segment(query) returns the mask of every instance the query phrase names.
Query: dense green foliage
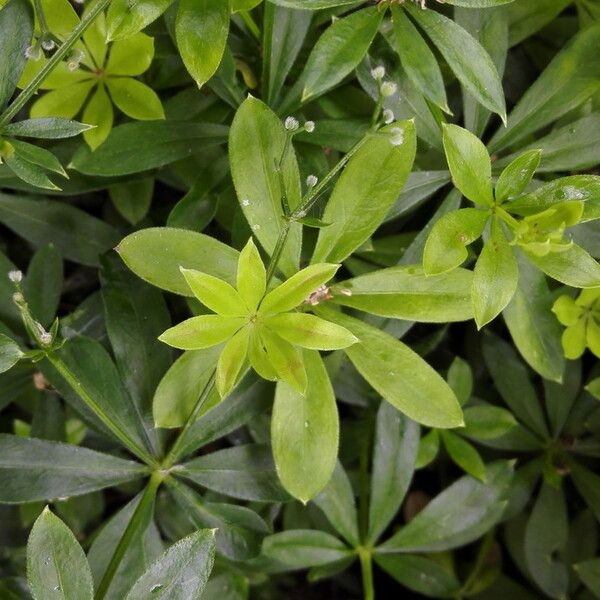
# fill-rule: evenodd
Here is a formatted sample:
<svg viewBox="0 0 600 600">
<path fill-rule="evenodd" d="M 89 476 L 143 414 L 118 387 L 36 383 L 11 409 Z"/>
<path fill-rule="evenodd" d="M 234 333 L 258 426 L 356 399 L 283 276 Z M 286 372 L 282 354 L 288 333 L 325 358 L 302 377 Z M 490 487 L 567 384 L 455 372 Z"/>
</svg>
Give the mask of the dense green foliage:
<svg viewBox="0 0 600 600">
<path fill-rule="evenodd" d="M 600 365 L 600 0 L 87 0 L 0 0 L 0 600 L 233 600 L 421 598 L 600 599 Z"/>
</svg>

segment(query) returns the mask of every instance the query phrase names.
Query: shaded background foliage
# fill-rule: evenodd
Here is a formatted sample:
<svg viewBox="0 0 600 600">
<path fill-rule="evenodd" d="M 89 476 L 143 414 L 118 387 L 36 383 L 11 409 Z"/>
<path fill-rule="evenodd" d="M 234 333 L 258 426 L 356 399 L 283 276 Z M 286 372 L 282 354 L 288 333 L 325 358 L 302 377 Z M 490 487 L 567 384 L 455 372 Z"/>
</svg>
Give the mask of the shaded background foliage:
<svg viewBox="0 0 600 600">
<path fill-rule="evenodd" d="M 299 235 L 280 265 L 286 277 L 310 261 L 315 244 L 319 262 L 344 262 L 337 278 L 358 287 L 360 277 L 392 266 L 424 263 L 425 272 L 439 272 L 439 258 L 458 250 L 462 266 L 473 270 L 489 235 L 442 249 L 428 265 L 426 239 L 440 218 L 481 199 L 504 167 L 525 152 L 542 149 L 538 170 L 526 168 L 516 214 L 524 217 L 561 201 L 587 202 L 564 238 L 600 259 L 598 224 L 600 144 L 600 5 L 597 0 L 463 0 L 429 5 L 322 0 L 143 2 L 126 19 L 125 0 L 83 7 L 53 0 L 36 1 L 37 19 L 26 0 L 0 1 L 1 99 L 0 168 L 0 332 L 25 349 L 40 336 L 23 326 L 8 273 L 18 268 L 25 274 L 21 287 L 34 319 L 49 331 L 56 315 L 62 347 L 26 356 L 4 339 L 0 359 L 27 358 L 0 375 L 0 598 L 92 598 L 135 598 L 167 593 L 179 552 L 198 557 L 193 585 L 174 598 L 353 598 L 394 595 L 441 598 L 600 598 L 597 522 L 600 517 L 598 347 L 592 334 L 561 345 L 563 329 L 579 327 L 569 311 L 580 287 L 598 287 L 597 263 L 587 258 L 560 268 L 520 246 L 513 295 L 476 323 L 470 317 L 425 318 L 401 295 L 391 316 L 359 293 L 335 301 L 361 310 L 362 325 L 323 304 L 315 312 L 384 347 L 391 338 L 375 336 L 364 322 L 401 340 L 437 370 L 462 406 L 466 427 L 435 428 L 436 397 L 421 426 L 398 411 L 386 383 L 387 364 L 374 376 L 365 360 L 339 350 L 324 355 L 321 381 L 332 380 L 339 417 L 339 457 L 333 475 L 300 501 L 308 479 L 323 477 L 322 457 L 331 456 L 336 418 L 311 414 L 321 439 L 292 483 L 275 470 L 270 444 L 285 448 L 292 430 L 275 431 L 270 423 L 274 396 L 284 406 L 281 387 L 249 375 L 221 404 L 215 392 L 182 438 L 176 476 L 160 487 L 155 463 L 177 436 L 170 427 L 183 425 L 215 367 L 204 350 L 179 355 L 156 339 L 164 330 L 190 316 L 207 312 L 170 268 L 182 264 L 228 278 L 246 241 L 254 234 L 266 257 L 275 244 L 266 213 L 244 203 L 249 164 L 254 143 L 284 144 L 284 119 L 292 113 L 301 124 L 293 139 L 301 181 L 313 174 L 321 178 L 367 134 L 377 102 L 397 120 L 414 119 L 417 145 L 413 170 L 366 237 L 345 252 L 335 233 L 340 218 L 327 194 L 319 195 L 304 228 L 301 259 Z M 115 76 L 126 90 L 94 78 L 94 91 L 67 110 L 69 88 L 83 72 L 97 71 L 107 43 L 121 50 L 124 64 Z M 53 535 L 72 553 L 62 567 L 74 589 L 55 589 L 44 562 L 47 537 Z M 53 88 L 20 105 L 17 87 L 25 90 L 37 71 L 56 60 Z M 100 11 L 85 36 L 58 61 L 56 49 L 95 7 Z M 445 123 L 457 123 L 483 140 L 487 151 L 467 136 L 450 152 Z M 390 146 L 385 137 L 356 179 L 363 182 Z M 385 98 L 373 70 L 381 65 L 398 88 Z M 96 413 L 69 385 L 68 372 L 102 408 Z M 451 161 L 468 150 L 466 178 Z M 593 292 L 580 304 L 596 318 Z M 36 124 L 29 116 L 77 119 Z M 214 528 L 215 566 L 203 592 L 212 561 L 212 533 Z M 199 232 L 225 243 L 199 242 Z M 399 179 L 408 159 L 392 166 Z M 152 564 L 158 559 L 162 572 L 153 580 Z M 295 165 L 285 164 L 286 176 L 293 180 Z M 238 132 L 260 121 L 262 129 Z"/>
</svg>

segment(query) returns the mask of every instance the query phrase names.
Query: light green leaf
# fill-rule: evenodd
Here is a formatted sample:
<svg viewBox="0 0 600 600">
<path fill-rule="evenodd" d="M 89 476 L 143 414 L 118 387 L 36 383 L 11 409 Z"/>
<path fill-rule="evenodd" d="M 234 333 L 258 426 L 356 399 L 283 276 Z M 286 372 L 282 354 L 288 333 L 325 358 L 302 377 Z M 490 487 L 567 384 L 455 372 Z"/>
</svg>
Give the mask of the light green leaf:
<svg viewBox="0 0 600 600">
<path fill-rule="evenodd" d="M 314 10 L 331 8 L 339 6 L 343 6 L 357 4 L 358 0 L 270 0 L 268 1 L 281 6 L 297 9 L 310 10 Z"/>
<path fill-rule="evenodd" d="M 11 123 L 4 130 L 7 135 L 11 136 L 44 139 L 61 139 L 73 137 L 89 129 L 90 125 L 85 124 L 70 120 L 61 118 L 49 118 L 27 119 Z"/>
<path fill-rule="evenodd" d="M 245 365 L 245 361 L 248 347 L 250 331 L 250 327 L 244 327 L 233 336 L 226 344 L 219 358 L 216 374 L 216 387 L 222 399 L 234 388 Z"/>
<path fill-rule="evenodd" d="M 457 427 L 463 424 L 462 411 L 454 394 L 442 377 L 419 356 L 407 346 L 390 335 L 356 319 L 338 312 L 330 308 L 321 307 L 315 312 L 324 318 L 342 325 L 359 338 L 360 342 L 344 350 L 359 372 L 382 397 L 413 420 L 432 427 L 449 428 Z"/>
<path fill-rule="evenodd" d="M 171 4 L 173 0 L 124 0 L 114 0 L 110 5 L 107 14 L 107 37 L 109 41 L 127 38 L 140 31 L 159 17 Z"/>
<path fill-rule="evenodd" d="M 397 411 L 393 406 L 386 402 L 381 402 L 377 415 L 375 434 L 373 445 L 373 460 L 369 509 L 369 521 L 368 534 L 371 541 L 376 541 L 395 516 L 408 490 L 414 472 L 419 444 L 419 427 L 412 421 Z"/>
<path fill-rule="evenodd" d="M 458 480 L 433 499 L 416 517 L 378 548 L 378 552 L 438 552 L 462 546 L 480 537 L 501 519 L 505 509 L 511 481 L 513 477 L 513 470 L 509 462 L 498 462 L 486 467 L 486 484 L 466 475 Z"/>
<path fill-rule="evenodd" d="M 109 46 L 111 48 L 105 71 L 109 76 L 126 76 L 133 77 L 141 75 L 149 68 L 154 56 L 154 38 L 142 33 L 138 33 L 130 37 L 113 43 Z"/>
<path fill-rule="evenodd" d="M 474 37 L 459 25 L 435 10 L 423 10 L 409 3 L 406 8 L 438 49 L 463 86 L 484 106 L 497 114 L 505 121 L 506 117 L 506 108 L 502 84 L 495 65 L 488 53 Z"/>
<path fill-rule="evenodd" d="M 282 199 L 285 194 L 289 206 L 292 210 L 299 204 L 301 193 L 299 172 L 293 147 L 286 142 L 288 134 L 279 118 L 261 101 L 249 96 L 239 108 L 232 123 L 229 142 L 229 151 L 232 176 L 241 208 L 255 236 L 266 251 L 271 254 L 275 248 L 276 242 L 284 225 Z M 301 226 L 292 223 L 280 265 L 283 272 L 289 275 L 298 270 L 301 242 Z M 285 148 L 280 177 L 277 171 Z"/>
<path fill-rule="evenodd" d="M 513 249 L 509 244 L 501 224 L 497 218 L 493 218 L 491 224 L 490 239 L 486 241 L 474 268 L 472 295 L 473 309 L 478 330 L 495 318 L 509 304 L 518 286 L 519 273 L 518 264 Z"/>
<path fill-rule="evenodd" d="M 140 222 L 147 214 L 151 206 L 154 190 L 154 178 L 150 177 L 147 178 L 119 183 L 113 185 L 109 187 L 109 192 L 111 200 L 116 209 L 130 224 L 134 225 Z"/>
<path fill-rule="evenodd" d="M 472 272 L 464 269 L 456 269 L 448 273 L 434 276 L 426 276 L 420 267 L 394 267 L 378 270 L 335 285 L 331 290 L 336 304 L 352 307 L 379 316 L 422 322 L 446 322 L 466 320 L 472 318 L 471 296 Z"/>
<path fill-rule="evenodd" d="M 27 60 L 25 52 L 32 39 L 32 17 L 30 7 L 25 0 L 12 0 L 8 5 L 0 9 L 0 55 L 2 59 L 0 63 L 0 109 L 4 108 L 5 104 L 9 101 L 18 83 Z"/>
<path fill-rule="evenodd" d="M 35 522 L 29 537 L 27 547 L 27 572 L 29 585 L 35 598 L 52 598 L 58 600 L 93 600 L 93 584 L 90 568 L 83 550 L 69 528 L 46 507 Z"/>
<path fill-rule="evenodd" d="M 121 241 L 116 249 L 127 266 L 138 276 L 152 284 L 165 290 L 186 296 L 192 296 L 191 291 L 180 271 L 180 267 L 199 270 L 234 284 L 237 263 L 239 255 L 235 249 L 209 236 L 186 230 L 171 228 L 149 228 L 132 233 Z"/>
<path fill-rule="evenodd" d="M 444 125 L 443 132 L 443 140 L 445 153 L 455 186 L 461 191 L 464 196 L 476 204 L 484 206 L 491 206 L 494 202 L 491 177 L 491 161 L 485 145 L 474 135 L 465 129 L 455 125 Z"/>
<path fill-rule="evenodd" d="M 143 477 L 147 471 L 146 467 L 138 463 L 73 445 L 5 434 L 0 434 L 0 502 L 8 504 L 18 504 L 43 500 L 50 500 L 60 497 L 81 495 Z"/>
<path fill-rule="evenodd" d="M 263 327 L 259 331 L 260 338 L 266 352 L 267 358 L 269 362 L 277 374 L 278 378 L 291 386 L 297 394 L 303 395 L 307 387 L 307 375 L 304 364 L 303 358 L 303 354 L 291 344 L 273 332 Z"/>
<path fill-rule="evenodd" d="M 244 301 L 236 289 L 225 281 L 213 276 L 196 270 L 188 269 L 181 267 L 180 269 L 195 297 L 208 308 L 219 315 L 242 317 L 248 315 L 248 309 Z"/>
<path fill-rule="evenodd" d="M 314 351 L 304 351 L 304 361 L 310 373 L 306 394 L 302 395 L 285 383 L 278 383 L 275 398 L 271 423 L 271 435 L 274 457 L 278 475 L 285 489 L 293 496 L 305 504 L 322 490 L 330 479 L 336 464 L 339 438 L 339 420 L 334 392 L 327 372 L 319 354 Z"/>
<path fill-rule="evenodd" d="M 507 127 L 499 129 L 491 141 L 489 147 L 491 152 L 496 152 L 524 140 L 532 133 L 553 122 L 580 105 L 600 89 L 600 64 L 595 58 L 595 50 L 600 42 L 600 23 L 596 23 L 577 34 L 556 56 L 535 83 L 530 86 L 511 113 Z"/>
<path fill-rule="evenodd" d="M 344 348 L 360 341 L 345 328 L 310 314 L 302 313 L 285 313 L 264 318 L 264 324 L 284 339 L 293 344 L 304 348 L 316 350 L 334 350 Z"/>
<path fill-rule="evenodd" d="M 560 340 L 562 329 L 551 311 L 554 298 L 550 292 L 545 277 L 526 260 L 519 256 L 519 282 L 517 290 L 511 302 L 502 313 L 513 340 L 519 351 L 532 368 L 545 378 L 560 382 L 565 365 L 565 361 L 562 350 Z"/>
<path fill-rule="evenodd" d="M 378 29 L 384 14 L 376 7 L 369 7 L 355 12 L 348 16 L 335 21 L 325 31 L 314 46 L 308 59 L 302 76 L 304 80 L 304 88 L 302 94 L 302 103 L 307 102 L 324 93 L 339 83 L 354 69 L 358 66 L 365 55 Z"/>
<path fill-rule="evenodd" d="M 145 84 L 130 77 L 108 77 L 106 83 L 112 100 L 117 107 L 125 114 L 133 119 L 142 120 L 159 120 L 165 118 L 164 111 L 160 99 L 154 90 Z"/>
<path fill-rule="evenodd" d="M 173 364 L 161 380 L 156 390 L 153 401 L 153 414 L 156 427 L 173 428 L 182 426 L 187 420 L 215 370 L 222 348 L 217 345 L 207 349 L 184 352 Z"/>
<path fill-rule="evenodd" d="M 316 264 L 308 266 L 288 279 L 266 295 L 259 307 L 259 314 L 266 315 L 280 313 L 289 311 L 298 306 L 322 285 L 329 281 L 336 273 L 340 265 L 339 264 Z"/>
<path fill-rule="evenodd" d="M 440 448 L 440 432 L 436 429 L 432 429 L 420 439 L 416 461 L 415 468 L 417 469 L 421 469 L 426 467 L 432 463 L 438 455 Z"/>
<path fill-rule="evenodd" d="M 44 94 L 32 104 L 30 111 L 30 115 L 32 119 L 53 117 L 57 118 L 72 119 L 79 113 L 90 92 L 94 87 L 96 82 L 90 79 L 78 82 L 59 89 L 53 90 Z M 96 123 L 87 123 L 95 127 Z"/>
<path fill-rule="evenodd" d="M 108 136 L 112 128 L 114 116 L 112 105 L 104 84 L 100 83 L 91 96 L 84 110 L 83 117 L 84 122 L 94 126 L 94 129 L 89 129 L 83 133 L 83 137 L 91 149 L 94 150 L 104 142 Z"/>
<path fill-rule="evenodd" d="M 472 208 L 465 208 L 445 214 L 435 222 L 427 238 L 423 254 L 423 269 L 427 275 L 437 275 L 445 273 L 454 269 L 464 262 L 468 256 L 468 251 L 466 247 L 480 237 L 490 216 L 489 211 Z"/>
<path fill-rule="evenodd" d="M 245 320 L 240 317 L 230 317 L 210 314 L 192 317 L 169 329 L 159 336 L 159 340 L 173 347 L 185 350 L 193 350 L 207 348 L 224 342 L 234 335 L 244 324 Z"/>
<path fill-rule="evenodd" d="M 133 586 L 124 600 L 147 600 L 149 596 L 158 600 L 189 600 L 193 598 L 200 598 L 207 582 L 213 566 L 215 550 L 215 530 L 201 529 L 174 544 L 145 571 Z"/>
<path fill-rule="evenodd" d="M 464 410 L 465 426 L 461 433 L 466 436 L 479 440 L 496 439 L 506 434 L 517 425 L 517 421 L 511 412 L 501 407 L 484 404 L 469 407 Z"/>
<path fill-rule="evenodd" d="M 456 356 L 449 367 L 447 375 L 447 381 L 449 385 L 454 392 L 460 405 L 463 406 L 470 400 L 473 390 L 473 373 L 469 363 L 458 356 Z"/>
<path fill-rule="evenodd" d="M 9 337 L 3 334 L 0 334 L 0 373 L 4 373 L 13 367 L 20 359 L 23 355 L 23 353 L 17 344 Z"/>
<path fill-rule="evenodd" d="M 382 223 L 402 190 L 412 168 L 416 150 L 416 137 L 414 121 L 402 121 L 387 126 L 379 131 L 379 135 L 367 139 L 349 161 L 337 182 L 322 216 L 323 221 L 332 225 L 319 231 L 319 236 L 312 259 L 312 263 L 323 262 L 340 262 L 345 259 L 371 236 Z M 393 135 L 403 136 L 403 142 L 399 145 L 393 145 L 390 141 Z"/>
<path fill-rule="evenodd" d="M 399 7 L 392 7 L 392 18 L 394 29 L 394 36 L 393 41 L 400 58 L 402 65 L 408 76 L 416 87 L 432 102 L 446 112 L 450 114 L 444 82 L 437 59 L 429 47 L 403 9 Z"/>
<path fill-rule="evenodd" d="M 452 461 L 467 473 L 479 480 L 485 482 L 486 480 L 486 468 L 480 455 L 472 445 L 457 435 L 447 431 L 441 431 L 441 438 L 448 454 Z"/>
<path fill-rule="evenodd" d="M 240 253 L 236 279 L 237 290 L 250 311 L 256 311 L 266 291 L 266 271 L 260 255 L 251 237 Z"/>
<path fill-rule="evenodd" d="M 528 258 L 536 267 L 552 278 L 572 287 L 581 288 L 595 288 L 600 287 L 600 265 L 587 252 L 574 243 L 566 252 L 552 252 L 545 256 L 538 256 L 525 251 Z"/>
<path fill-rule="evenodd" d="M 221 0 L 180 0 L 175 23 L 175 32 L 177 44 L 182 59 L 187 69 L 200 88 L 212 77 L 218 67 L 224 52 L 228 36 L 230 11 L 229 2 Z"/>
<path fill-rule="evenodd" d="M 496 184 L 496 189 L 495 196 L 498 203 L 513 199 L 523 193 L 529 184 L 540 163 L 543 150 L 535 149 L 526 152 L 520 155 L 511 162 L 502 172 Z"/>
</svg>

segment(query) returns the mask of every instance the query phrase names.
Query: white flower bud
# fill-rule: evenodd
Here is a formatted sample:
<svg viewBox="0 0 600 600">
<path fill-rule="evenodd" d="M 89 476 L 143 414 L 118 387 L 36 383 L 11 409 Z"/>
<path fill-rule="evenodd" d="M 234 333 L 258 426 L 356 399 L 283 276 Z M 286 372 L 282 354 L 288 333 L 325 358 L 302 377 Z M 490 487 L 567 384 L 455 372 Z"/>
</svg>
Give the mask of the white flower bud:
<svg viewBox="0 0 600 600">
<path fill-rule="evenodd" d="M 52 51 L 55 47 L 55 41 L 49 38 L 44 38 L 46 39 L 42 39 L 41 44 L 42 48 L 47 51 Z"/>
<path fill-rule="evenodd" d="M 383 112 L 383 120 L 385 124 L 391 124 L 395 119 L 395 117 L 393 111 L 389 109 L 385 109 Z"/>
<path fill-rule="evenodd" d="M 395 82 L 387 81 L 382 83 L 381 88 L 381 95 L 384 97 L 389 97 L 395 94 L 397 90 L 397 85 Z"/>
<path fill-rule="evenodd" d="M 19 283 L 22 281 L 23 277 L 23 273 L 19 270 L 12 270 L 8 273 L 8 277 L 11 282 L 15 283 Z"/>
<path fill-rule="evenodd" d="M 49 332 L 45 332 L 40 334 L 40 340 L 44 345 L 48 345 L 52 343 L 52 336 Z"/>
<path fill-rule="evenodd" d="M 40 60 L 41 56 L 41 50 L 40 46 L 36 43 L 31 45 L 26 48 L 25 53 L 26 58 L 31 60 L 36 61 Z"/>
<path fill-rule="evenodd" d="M 390 130 L 391 137 L 390 138 L 390 143 L 394 146 L 401 146 L 404 142 L 404 130 L 400 127 L 395 127 Z"/>
<path fill-rule="evenodd" d="M 308 176 L 306 180 L 306 185 L 310 188 L 314 187 L 318 182 L 318 178 L 314 175 L 312 174 Z"/>
<path fill-rule="evenodd" d="M 289 116 L 285 119 L 284 123 L 285 129 L 289 131 L 294 131 L 298 129 L 299 125 L 299 123 L 297 119 L 291 116 Z"/>
<path fill-rule="evenodd" d="M 315 125 L 314 121 L 306 121 L 304 125 L 304 130 L 309 133 L 311 133 L 313 132 L 315 128 Z"/>
<path fill-rule="evenodd" d="M 374 79 L 379 81 L 380 80 L 385 76 L 386 70 L 385 72 L 385 67 L 381 66 L 377 66 L 371 70 L 371 75 Z"/>
</svg>

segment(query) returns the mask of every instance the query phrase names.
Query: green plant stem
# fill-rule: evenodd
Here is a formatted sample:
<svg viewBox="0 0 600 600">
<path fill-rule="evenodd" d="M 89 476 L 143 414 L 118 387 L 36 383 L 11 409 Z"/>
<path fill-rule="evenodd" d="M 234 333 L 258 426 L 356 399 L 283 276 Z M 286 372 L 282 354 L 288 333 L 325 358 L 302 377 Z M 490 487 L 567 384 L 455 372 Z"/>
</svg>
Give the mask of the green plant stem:
<svg viewBox="0 0 600 600">
<path fill-rule="evenodd" d="M 180 457 L 182 446 L 188 431 L 198 418 L 199 413 L 215 386 L 216 378 L 216 370 L 212 373 L 211 377 L 205 386 L 193 409 L 163 462 L 163 469 L 170 469 Z"/>
<path fill-rule="evenodd" d="M 44 34 L 49 32 L 49 30 L 45 16 L 41 0 L 34 0 L 35 13 L 39 22 L 41 31 Z"/>
<path fill-rule="evenodd" d="M 151 507 L 154 502 L 159 486 L 165 477 L 164 473 L 157 471 L 151 477 L 148 482 L 141 498 L 113 554 L 96 592 L 95 600 L 103 600 L 109 588 L 121 562 L 134 537 L 138 532 L 146 517 L 146 513 Z"/>
<path fill-rule="evenodd" d="M 258 26 L 248 11 L 239 11 L 239 15 L 246 26 L 255 39 L 260 42 L 261 40 L 261 34 L 260 30 Z"/>
<path fill-rule="evenodd" d="M 81 384 L 62 359 L 53 352 L 48 352 L 47 357 L 49 361 L 74 391 L 90 409 L 103 423 L 123 444 L 127 448 L 140 459 L 150 466 L 155 467 L 159 466 L 155 458 L 145 449 L 141 447 L 116 423 L 109 417 L 104 412 L 94 399 Z"/>
<path fill-rule="evenodd" d="M 373 577 L 372 558 L 372 552 L 366 548 L 362 547 L 358 549 L 358 553 L 360 562 L 363 586 L 363 596 L 364 600 L 375 600 L 375 593 Z"/>
<path fill-rule="evenodd" d="M 19 112 L 36 92 L 41 84 L 54 69 L 67 55 L 71 49 L 81 36 L 90 26 L 98 15 L 109 5 L 111 0 L 98 0 L 78 24 L 70 33 L 63 43 L 43 67 L 0 116 L 0 129 L 7 125 Z"/>
</svg>

